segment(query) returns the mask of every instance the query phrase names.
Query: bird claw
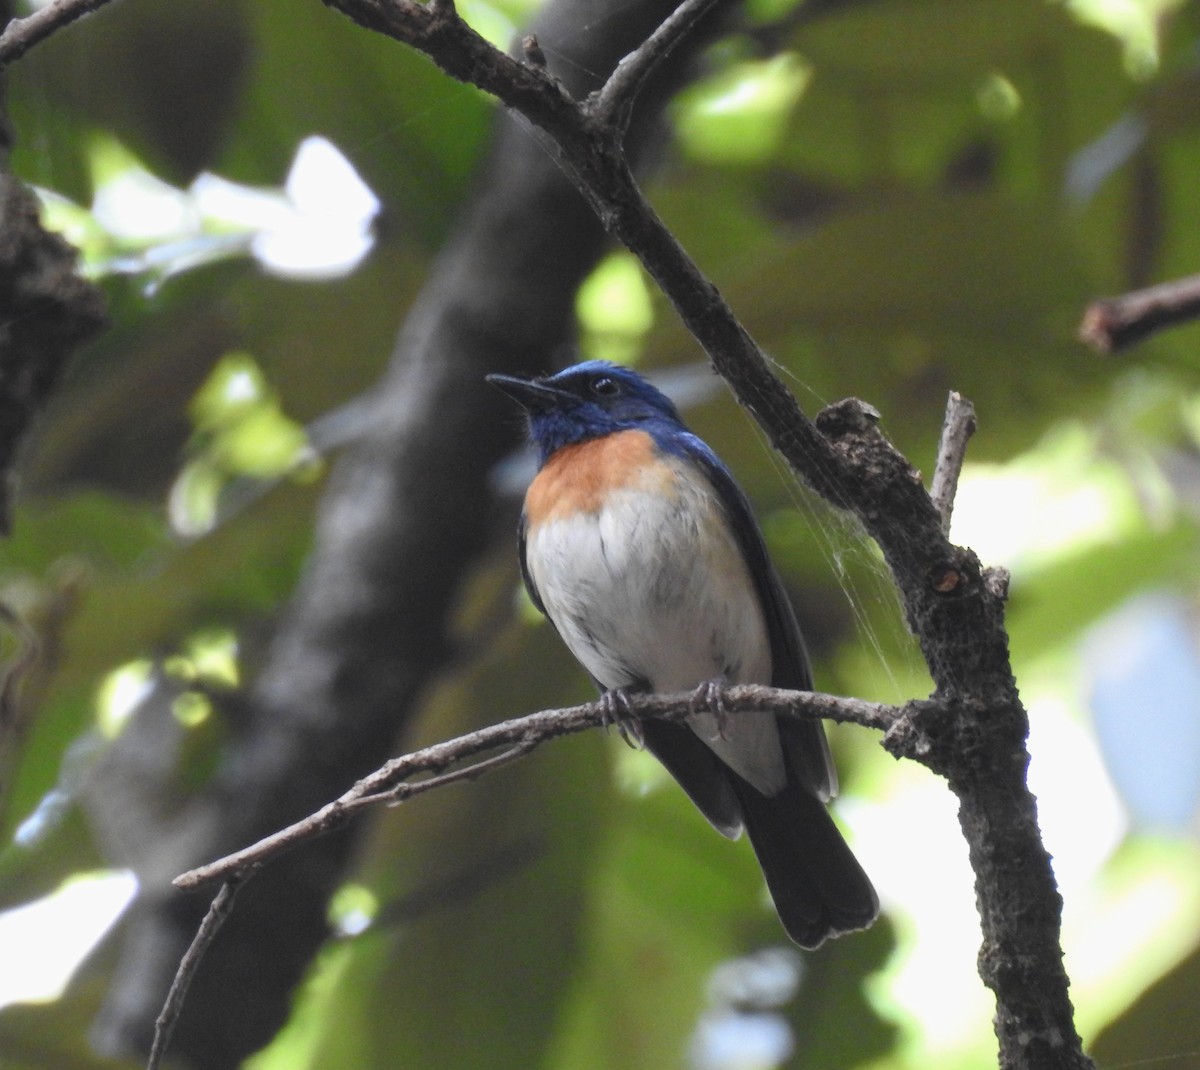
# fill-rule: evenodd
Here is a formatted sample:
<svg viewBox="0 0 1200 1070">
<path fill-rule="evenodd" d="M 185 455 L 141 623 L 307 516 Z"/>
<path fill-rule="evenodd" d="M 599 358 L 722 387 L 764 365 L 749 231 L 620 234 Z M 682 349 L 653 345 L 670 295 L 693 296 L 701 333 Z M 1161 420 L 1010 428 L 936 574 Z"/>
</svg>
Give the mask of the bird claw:
<svg viewBox="0 0 1200 1070">
<path fill-rule="evenodd" d="M 605 728 L 614 727 L 624 743 L 632 749 L 643 749 L 644 739 L 640 723 L 632 710 L 628 694 L 624 689 L 616 688 L 602 693 L 600 700 L 602 711 L 602 722 Z"/>
<path fill-rule="evenodd" d="M 698 686 L 689 698 L 689 710 L 693 716 L 705 713 L 710 714 L 714 721 L 718 738 L 727 739 L 726 731 L 729 721 L 729 712 L 724 699 L 728 684 L 723 675 L 713 679 L 705 681 Z"/>
</svg>

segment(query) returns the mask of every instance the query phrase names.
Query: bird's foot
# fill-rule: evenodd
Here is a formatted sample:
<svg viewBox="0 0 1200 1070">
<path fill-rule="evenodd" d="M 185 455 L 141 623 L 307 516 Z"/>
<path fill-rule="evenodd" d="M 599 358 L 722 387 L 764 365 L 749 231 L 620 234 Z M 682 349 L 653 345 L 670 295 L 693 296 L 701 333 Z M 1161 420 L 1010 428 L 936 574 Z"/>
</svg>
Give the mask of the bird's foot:
<svg viewBox="0 0 1200 1070">
<path fill-rule="evenodd" d="M 615 688 L 603 692 L 599 699 L 602 709 L 602 720 L 606 729 L 610 727 L 615 728 L 621 739 L 632 749 L 641 749 L 644 745 L 644 739 L 640 723 L 632 709 L 628 692 L 622 688 Z"/>
<path fill-rule="evenodd" d="M 717 737 L 723 739 L 727 738 L 726 731 L 729 720 L 729 713 L 725 700 L 725 694 L 728 687 L 726 676 L 722 675 L 701 683 L 689 697 L 689 708 L 692 715 L 708 714 L 712 717 Z"/>
</svg>

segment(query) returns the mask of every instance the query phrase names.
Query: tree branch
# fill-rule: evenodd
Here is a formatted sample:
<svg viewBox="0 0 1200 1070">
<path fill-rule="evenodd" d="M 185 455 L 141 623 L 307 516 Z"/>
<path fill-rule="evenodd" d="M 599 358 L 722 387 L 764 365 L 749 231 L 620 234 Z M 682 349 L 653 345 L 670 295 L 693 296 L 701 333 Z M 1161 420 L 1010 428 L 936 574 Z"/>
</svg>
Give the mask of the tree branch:
<svg viewBox="0 0 1200 1070">
<path fill-rule="evenodd" d="M 177 876 L 174 885 L 187 892 L 219 879 L 224 882 L 178 969 L 162 1011 L 158 1017 L 147 1070 L 157 1070 L 169 1044 L 188 989 L 201 960 L 230 911 L 235 891 L 265 864 L 280 855 L 346 825 L 363 810 L 379 805 L 398 805 L 418 795 L 461 780 L 473 779 L 524 757 L 544 741 L 610 724 L 611 710 L 605 702 L 600 700 L 574 707 L 539 712 L 502 722 L 391 760 L 320 810 L 238 851 Z M 906 718 L 906 709 L 824 694 L 783 690 L 760 685 L 740 685 L 729 688 L 722 697 L 729 713 L 768 711 L 797 718 L 820 718 L 859 725 L 892 734 Z M 636 717 L 681 720 L 695 713 L 695 693 L 627 696 L 627 712 Z M 904 735 L 915 740 L 920 733 L 911 730 Z M 423 773 L 432 774 L 421 780 L 411 779 Z M 499 753 L 478 757 L 500 747 Z"/>
<path fill-rule="evenodd" d="M 582 104 L 571 99 L 557 80 L 535 65 L 522 64 L 494 48 L 457 17 L 442 16 L 411 0 L 322 0 L 361 25 L 382 32 L 427 54 L 445 73 L 491 93 L 549 135 L 551 147 L 607 229 L 635 253 L 674 306 L 686 326 L 705 349 L 716 368 L 765 428 L 773 443 L 820 495 L 846 508 L 846 489 L 855 483 L 836 452 L 802 412 L 726 302 L 643 198 L 623 153 L 624 129 L 607 120 L 625 112 L 625 100 L 639 92 L 640 79 L 615 72 L 601 89 Z M 658 61 L 654 54 L 661 45 L 653 36 L 623 61 L 636 73 Z"/>
<path fill-rule="evenodd" d="M 939 515 L 943 534 L 949 536 L 958 483 L 965 457 L 967 445 L 977 426 L 973 404 L 955 391 L 951 391 L 948 398 L 946 412 L 930 492 L 930 497 Z"/>
<path fill-rule="evenodd" d="M 107 321 L 103 293 L 77 273 L 77 251 L 58 235 L 46 231 L 41 225 L 37 198 L 0 164 L 0 280 L 0 321 L 4 326 L 0 339 L 0 496 L 0 534 L 7 534 L 10 526 L 10 498 L 16 482 L 14 468 L 27 432 L 49 398 L 74 352 L 99 332 Z"/>
<path fill-rule="evenodd" d="M 392 760 L 356 783 L 351 789 L 313 814 L 238 851 L 177 876 L 174 885 L 189 891 L 215 880 L 231 880 L 244 876 L 279 854 L 345 825 L 362 810 L 380 804 L 397 805 L 415 796 L 457 780 L 470 779 L 524 756 L 545 741 L 606 725 L 611 715 L 606 703 L 599 700 L 574 707 L 538 712 L 492 725 Z M 759 685 L 741 685 L 729 688 L 723 697 L 731 714 L 765 710 L 797 718 L 822 718 L 841 723 L 851 723 L 888 732 L 902 719 L 903 710 L 886 705 L 817 693 L 781 690 Z M 628 699 L 628 711 L 636 717 L 681 720 L 695 712 L 693 693 L 671 695 L 631 695 Z M 461 763 L 498 748 L 504 748 L 500 753 L 463 767 Z M 435 774 L 426 779 L 410 781 L 421 773 Z"/>
<path fill-rule="evenodd" d="M 28 50 L 63 27 L 105 5 L 110 0 L 53 0 L 53 2 L 26 17 L 11 19 L 0 36 L 0 69 L 24 55 Z"/>
<path fill-rule="evenodd" d="M 1200 317 L 1200 274 L 1114 297 L 1097 300 L 1086 308 L 1079 330 L 1080 339 L 1103 353 L 1113 353 L 1130 346 L 1158 331 Z"/>
<path fill-rule="evenodd" d="M 78 251 L 42 226 L 38 198 L 9 172 L 8 158 L 13 142 L 7 114 L 7 85 L 0 79 L 0 331 L 0 536 L 9 534 L 11 499 L 16 483 L 15 464 L 29 427 L 40 412 L 73 352 L 101 330 L 106 322 L 104 296 L 98 288 L 82 279 L 76 270 Z M 0 77 L 6 62 L 49 34 L 62 19 L 79 17 L 71 12 L 84 5 L 75 0 L 60 0 L 26 19 L 11 18 L 12 4 L 5 0 L 0 5 L 0 23 L 6 24 L 0 37 Z M 6 728 L 0 717 L 0 743 Z M 6 786 L 0 781 L 0 796 Z"/>
<path fill-rule="evenodd" d="M 685 0 L 641 46 L 620 61 L 601 90 L 593 94 L 589 107 L 590 114 L 598 121 L 623 127 L 627 126 L 629 113 L 642 87 L 675 46 L 694 29 L 696 25 L 719 0 Z"/>
<path fill-rule="evenodd" d="M 164 1058 L 192 981 L 205 955 L 221 928 L 232 912 L 234 901 L 244 879 L 243 873 L 226 880 L 212 902 L 192 942 L 182 960 L 156 1023 L 154 1041 L 149 1054 L 146 1070 L 158 1070 Z"/>
</svg>

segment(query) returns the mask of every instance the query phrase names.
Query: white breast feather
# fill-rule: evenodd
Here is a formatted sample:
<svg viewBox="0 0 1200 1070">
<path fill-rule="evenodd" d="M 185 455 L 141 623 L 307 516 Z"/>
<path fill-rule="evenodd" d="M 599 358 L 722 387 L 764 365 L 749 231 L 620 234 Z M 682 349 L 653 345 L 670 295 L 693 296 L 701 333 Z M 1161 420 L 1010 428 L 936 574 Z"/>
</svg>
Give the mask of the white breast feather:
<svg viewBox="0 0 1200 1070">
<path fill-rule="evenodd" d="M 645 680 L 657 693 L 688 690 L 726 673 L 729 683 L 771 682 L 770 648 L 763 613 L 743 556 L 715 495 L 704 480 L 675 480 L 675 495 L 629 488 L 609 495 L 607 506 L 596 513 L 580 513 L 531 529 L 526 547 L 528 569 L 550 617 L 577 660 L 606 688 L 626 687 Z M 759 790 L 771 796 L 783 788 L 786 778 L 775 718 L 770 713 L 733 714 L 722 735 L 713 713 L 703 712 L 689 719 L 692 728 L 722 759 Z M 671 461 L 678 472 L 687 461 Z"/>
</svg>

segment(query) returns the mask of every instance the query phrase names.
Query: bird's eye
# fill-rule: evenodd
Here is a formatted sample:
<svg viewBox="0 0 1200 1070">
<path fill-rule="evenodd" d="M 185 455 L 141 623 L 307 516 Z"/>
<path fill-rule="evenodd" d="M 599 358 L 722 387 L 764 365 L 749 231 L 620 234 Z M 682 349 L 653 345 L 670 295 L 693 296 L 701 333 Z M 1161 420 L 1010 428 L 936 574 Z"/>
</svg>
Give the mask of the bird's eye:
<svg viewBox="0 0 1200 1070">
<path fill-rule="evenodd" d="M 599 377 L 592 381 L 591 386 L 592 392 L 603 397 L 611 397 L 617 395 L 620 391 L 619 385 L 615 379 L 606 376 Z"/>
</svg>

